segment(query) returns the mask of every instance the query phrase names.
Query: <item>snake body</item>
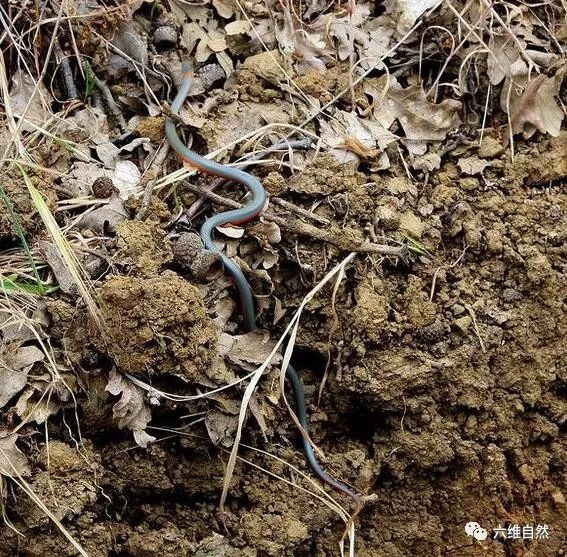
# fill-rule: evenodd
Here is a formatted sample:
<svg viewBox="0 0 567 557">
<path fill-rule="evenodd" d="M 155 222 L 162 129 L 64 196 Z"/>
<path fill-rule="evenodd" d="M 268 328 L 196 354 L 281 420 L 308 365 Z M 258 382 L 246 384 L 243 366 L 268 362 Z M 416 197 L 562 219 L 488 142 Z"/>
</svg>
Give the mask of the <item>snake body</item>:
<svg viewBox="0 0 567 557">
<path fill-rule="evenodd" d="M 220 255 L 225 270 L 232 278 L 239 292 L 244 324 L 248 332 L 257 329 L 253 293 L 249 283 L 239 266 L 218 248 L 213 238 L 215 228 L 230 223 L 234 224 L 247 222 L 261 214 L 266 203 L 266 193 L 260 181 L 253 176 L 241 170 L 222 165 L 202 156 L 187 148 L 178 135 L 174 120 L 168 116 L 165 124 L 166 136 L 171 146 L 183 161 L 207 174 L 224 178 L 244 185 L 252 194 L 252 200 L 244 207 L 216 214 L 205 221 L 200 230 L 200 234 L 207 249 Z M 360 497 L 348 487 L 329 476 L 320 465 L 307 435 L 302 435 L 303 448 L 307 461 L 312 469 L 322 481 L 353 499 L 357 506 L 360 507 Z M 287 365 L 286 376 L 292 386 L 298 419 L 305 433 L 308 434 L 309 423 L 302 381 L 292 365 Z M 183 63 L 182 71 L 183 77 L 176 96 L 171 106 L 171 113 L 177 116 L 192 86 L 193 74 L 191 66 Z"/>
</svg>

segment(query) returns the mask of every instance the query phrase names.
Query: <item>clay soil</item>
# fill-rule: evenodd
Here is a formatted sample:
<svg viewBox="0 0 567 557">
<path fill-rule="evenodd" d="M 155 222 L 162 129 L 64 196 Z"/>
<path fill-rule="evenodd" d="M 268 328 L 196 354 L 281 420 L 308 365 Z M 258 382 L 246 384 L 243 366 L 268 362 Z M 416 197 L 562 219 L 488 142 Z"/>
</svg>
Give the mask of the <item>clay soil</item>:
<svg viewBox="0 0 567 557">
<path fill-rule="evenodd" d="M 482 141 L 462 141 L 457 151 L 444 154 L 440 168 L 410 180 L 396 149 L 391 150 L 391 168 L 377 172 L 368 164 L 341 164 L 328 153 L 308 159 L 308 167 L 293 176 L 275 165 L 255 171 L 272 194 L 333 222 L 318 239 L 281 226 L 282 242 L 270 246 L 256 222 L 246 225 L 247 250 L 240 247 L 240 256 L 251 268 L 254 254 L 277 253 L 277 264 L 261 272 L 248 272 L 256 292 L 263 295 L 259 323 L 275 340 L 312 286 L 364 239 L 413 247 L 401 258 L 358 251 L 337 290 L 326 286 L 305 309 L 292 358 L 304 382 L 313 438 L 328 473 L 370 498 L 355 521 L 357 557 L 547 557 L 567 555 L 567 134 L 516 139 L 514 157 L 502 145 L 502 134 L 490 129 Z M 169 198 L 154 197 L 145 220 L 134 218 L 140 203 L 127 206 L 129 219 L 117 226 L 106 245 L 111 264 L 95 287 L 108 333 L 102 337 L 75 296 L 53 294 L 43 307 L 52 345 L 62 354 L 77 395 L 42 425 L 22 428 L 19 443 L 31 466 L 27 481 L 31 489 L 91 557 L 209 557 L 338 556 L 345 523 L 310 492 L 315 488 L 286 462 L 318 481 L 305 464 L 296 428 L 280 395 L 277 368 L 263 377 L 251 406 L 224 514 L 218 504 L 245 383 L 214 397 L 191 402 L 145 399 L 152 415 L 147 433 L 157 438 L 145 448 L 138 446 L 128 426 L 121 428 L 113 414 L 118 397 L 106 389 L 111 372 L 131 373 L 169 393 L 195 394 L 232 382 L 256 365 L 237 366 L 220 355 L 216 341 L 222 328 L 234 336 L 242 333 L 237 303 L 223 316 L 217 300 L 236 300 L 236 290 L 221 272 L 200 281 L 177 252 L 169 224 L 177 212 Z M 20 488 L 8 482 L 0 534 L 0 557 L 73 557 L 79 554 L 50 519 Z M 514 525 L 548 525 L 547 539 L 492 539 L 496 530 Z M 465 534 L 465 524 L 474 520 L 490 532 L 487 541 L 477 541 Z M 486 162 L 482 171 L 466 174 L 456 163 L 463 156 Z M 7 186 L 26 216 L 31 210 L 16 178 Z M 31 216 L 23 225 L 32 238 L 40 227 Z M 180 200 L 194 202 L 195 193 L 179 187 Z M 351 501 L 325 488 L 348 509 Z M 180 165 L 172 153 L 167 162 L 171 170 Z M 218 194 L 236 197 L 226 186 Z"/>
<path fill-rule="evenodd" d="M 313 425 L 313 437 L 324 453 L 327 469 L 362 492 L 376 494 L 357 519 L 357 554 L 363 556 L 453 555 L 466 556 L 553 556 L 566 552 L 567 441 L 566 286 L 567 198 L 563 183 L 542 184 L 538 172 L 565 164 L 566 135 L 522 147 L 512 163 L 507 154 L 489 154 L 491 169 L 483 179 L 462 176 L 450 160 L 424 184 L 410 184 L 405 177 L 353 175 L 342 183 L 351 189 L 358 220 L 388 207 L 385 229 L 398 229 L 401 219 L 411 220 L 429 254 L 398 262 L 357 255 L 336 298 L 337 328 L 327 292 L 311 305 L 298 337 L 295 359 L 306 384 Z M 343 523 L 317 500 L 243 463 L 238 466 L 224 518 L 217 511 L 226 455 L 212 444 L 202 423 L 183 430 L 191 436 L 166 435 L 146 449 L 135 447 L 130 437 L 110 428 L 103 414 L 108 398 L 93 375 L 80 411 L 83 441 L 78 449 L 61 419 L 50 422 L 49 466 L 45 448 L 36 452 L 30 486 L 56 513 L 91 556 L 222 555 L 336 555 Z M 196 289 L 172 271 L 155 271 L 149 277 L 108 279 L 101 290 L 110 314 L 122 316 L 117 328 L 125 336 L 109 351 L 124 369 L 144 365 L 135 358 L 171 358 L 186 362 L 179 373 L 194 374 L 207 365 L 206 344 L 213 336 L 204 324 L 203 304 L 195 299 Z M 7 556 L 76 555 L 73 549 L 38 508 L 21 494 L 7 512 L 25 539 L 3 526 L 0 553 Z M 291 306 L 299 302 L 305 290 L 301 281 L 289 279 L 302 268 L 320 274 L 339 252 L 312 241 L 301 241 L 298 251 L 301 268 L 290 250 L 275 279 L 275 292 Z M 472 543 L 463 528 L 472 519 L 492 529 L 510 524 L 549 524 L 549 540 Z M 265 440 L 250 426 L 245 442 L 263 448 L 304 469 L 292 424 L 280 406 L 270 439 Z M 156 409 L 152 423 L 172 428 L 195 407 L 167 404 Z M 183 340 L 183 351 L 143 343 L 149 334 L 141 319 Z M 284 466 L 243 449 L 241 454 L 272 473 L 290 477 Z M 73 328 L 58 302 L 52 309 L 68 336 Z M 330 354 L 329 376 L 318 403 L 317 390 Z M 136 312 L 144 295 L 148 299 L 143 315 Z M 171 379 L 162 384 L 173 392 L 178 384 Z M 314 175 L 325 175 L 325 159 Z"/>
</svg>

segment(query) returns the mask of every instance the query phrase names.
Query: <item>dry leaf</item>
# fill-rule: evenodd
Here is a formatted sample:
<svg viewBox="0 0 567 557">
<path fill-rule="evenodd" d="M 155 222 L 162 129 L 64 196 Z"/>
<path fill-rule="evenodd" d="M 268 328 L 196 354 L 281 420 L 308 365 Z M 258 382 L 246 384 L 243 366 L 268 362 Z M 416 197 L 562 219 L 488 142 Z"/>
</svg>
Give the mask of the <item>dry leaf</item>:
<svg viewBox="0 0 567 557">
<path fill-rule="evenodd" d="M 236 306 L 235 302 L 229 297 L 218 299 L 214 306 L 214 312 L 216 316 L 213 320 L 218 331 L 219 330 L 223 330 L 228 322 Z M 215 290 L 217 287 L 215 285 Z"/>
<path fill-rule="evenodd" d="M 145 447 L 147 443 L 156 439 L 144 431 L 151 418 L 151 413 L 145 399 L 145 391 L 135 385 L 126 379 L 113 368 L 110 373 L 109 380 L 105 390 L 116 396 L 120 396 L 119 400 L 113 407 L 113 418 L 117 420 L 117 424 L 120 429 L 126 428 L 133 430 L 135 440 L 140 446 Z"/>
<path fill-rule="evenodd" d="M 405 133 L 407 139 L 415 141 L 442 141 L 449 132 L 457 128 L 461 124 L 460 115 L 462 102 L 452 99 L 447 99 L 437 104 L 430 102 L 420 85 L 412 85 L 404 89 L 394 80 L 391 80 L 390 87 L 381 103 L 373 109 L 373 114 L 386 129 L 390 127 L 395 118 L 399 121 Z"/>
<path fill-rule="evenodd" d="M 149 444 L 156 440 L 156 437 L 152 436 L 153 435 L 148 434 L 146 430 L 135 429 L 133 432 L 133 436 L 135 441 L 137 445 L 143 448 L 147 448 L 148 444 Z"/>
<path fill-rule="evenodd" d="M 109 142 L 107 137 L 105 142 L 98 143 L 95 148 L 98 157 L 107 168 L 112 169 L 119 163 L 119 156 L 123 151 L 132 152 L 141 145 L 148 154 L 153 154 L 154 150 L 152 146 L 149 138 L 141 137 L 142 138 L 137 138 L 126 144 L 120 147 L 116 147 L 113 143 Z"/>
<path fill-rule="evenodd" d="M 81 229 L 89 229 L 104 235 L 111 233 L 115 233 L 116 227 L 128 217 L 124 205 L 124 201 L 116 195 L 112 195 L 107 204 L 84 215 L 79 224 Z"/>
<path fill-rule="evenodd" d="M 441 157 L 436 153 L 429 153 L 422 156 L 414 157 L 411 162 L 411 167 L 417 170 L 421 170 L 427 172 L 439 169 L 441 165 Z"/>
<path fill-rule="evenodd" d="M 517 65 L 518 59 L 523 63 L 525 69 L 523 73 L 527 73 L 527 65 L 521 60 L 519 47 L 510 35 L 499 35 L 491 34 L 489 45 L 489 52 L 487 55 L 487 74 L 492 84 L 497 85 L 503 81 L 507 77 L 512 76 L 512 66 Z M 526 45 L 521 40 L 521 44 Z"/>
<path fill-rule="evenodd" d="M 3 361 L 0 364 L 0 408 L 4 407 L 12 397 L 19 393 L 26 385 L 29 372 L 35 363 L 44 359 L 44 353 L 35 346 L 24 346 L 16 349 L 11 352 L 5 352 L 0 355 Z"/>
<path fill-rule="evenodd" d="M 19 341 L 23 342 L 36 338 L 30 327 L 16 315 L 10 312 L 0 311 L 0 331 L 3 342 L 12 341 Z"/>
<path fill-rule="evenodd" d="M 234 64 L 231 57 L 225 52 L 219 52 L 215 54 L 219 64 L 222 68 L 226 76 L 229 77 L 233 74 L 234 70 Z"/>
<path fill-rule="evenodd" d="M 269 82 L 277 86 L 286 78 L 281 68 L 285 67 L 286 64 L 281 54 L 278 50 L 272 50 L 247 57 L 240 68 L 246 69 L 251 71 L 256 75 Z M 293 71 L 289 71 L 289 72 L 293 77 Z"/>
<path fill-rule="evenodd" d="M 77 284 L 64 259 L 59 248 L 53 243 L 48 243 L 41 246 L 46 261 L 55 276 L 58 285 L 63 293 L 68 294 L 77 295 L 78 293 Z"/>
<path fill-rule="evenodd" d="M 391 143 L 396 140 L 396 136 L 386 129 L 380 123 L 367 119 L 363 119 L 350 112 L 342 111 L 336 111 L 334 120 L 328 121 L 321 121 L 321 137 L 334 152 L 335 156 L 341 161 L 356 160 L 358 155 L 364 158 L 374 158 Z"/>
<path fill-rule="evenodd" d="M 242 34 L 248 32 L 250 29 L 250 23 L 246 20 L 238 20 L 231 22 L 225 26 L 226 34 L 230 36 Z"/>
<path fill-rule="evenodd" d="M 281 242 L 281 229 L 276 223 L 268 221 L 259 221 L 253 225 L 250 229 L 250 233 L 255 237 L 262 242 L 266 242 L 269 244 L 277 244 Z"/>
<path fill-rule="evenodd" d="M 501 101 L 502 110 L 506 110 L 508 93 L 510 93 L 510 120 L 513 134 L 523 133 L 524 138 L 530 138 L 536 130 L 542 133 L 547 133 L 554 137 L 558 137 L 564 116 L 564 112 L 555 99 L 559 91 L 564 75 L 564 68 L 553 77 L 548 77 L 541 75 L 530 81 L 521 95 L 517 94 L 518 79 L 514 79 L 515 83 L 510 90 L 505 85 L 502 92 Z"/>
<path fill-rule="evenodd" d="M 287 309 L 284 309 L 283 306 L 282 302 L 278 297 L 274 296 L 275 301 L 274 308 L 274 312 L 273 323 L 274 325 L 278 323 L 284 316 L 287 312 Z"/>
<path fill-rule="evenodd" d="M 232 239 L 238 239 L 243 237 L 244 233 L 244 229 L 240 227 L 236 226 L 219 226 L 215 229 L 225 236 Z"/>
<path fill-rule="evenodd" d="M 237 8 L 232 0 L 213 0 L 212 3 L 217 12 L 221 17 L 225 19 L 229 19 L 233 17 Z"/>
<path fill-rule="evenodd" d="M 36 85 L 31 77 L 22 70 L 17 70 L 12 77 L 12 82 L 9 97 L 9 101 L 12 112 L 20 116 L 22 116 L 34 92 Z M 53 101 L 53 98 L 43 83 L 40 83 L 33 99 L 29 106 L 24 119 L 39 126 L 43 126 L 51 116 L 49 109 L 50 105 Z M 24 121 L 21 128 L 25 131 L 34 131 L 35 127 L 28 124 Z"/>
<path fill-rule="evenodd" d="M 0 432 L 0 474 L 11 477 L 12 476 L 28 476 L 31 470 L 26 457 L 16 446 L 16 442 L 18 438 L 18 434 L 8 434 L 5 432 Z"/>
<path fill-rule="evenodd" d="M 397 28 L 399 33 L 403 34 L 411 28 L 422 14 L 429 9 L 440 3 L 439 0 L 395 0 L 394 3 L 395 7 L 393 13 L 398 23 Z"/>
<path fill-rule="evenodd" d="M 263 363 L 269 355 L 275 344 L 270 338 L 268 333 L 257 330 L 246 334 L 233 336 L 226 333 L 222 333 L 219 338 L 218 347 L 219 354 L 224 357 L 225 356 L 234 363 L 241 366 L 245 363 L 259 365 Z M 275 364 L 282 358 L 277 354 L 271 363 Z"/>
<path fill-rule="evenodd" d="M 221 37 L 217 37 L 209 39 L 208 43 L 208 47 L 215 53 L 224 51 L 227 47 L 226 41 L 225 37 L 219 36 Z"/>
<path fill-rule="evenodd" d="M 321 33 L 326 37 L 334 41 L 336 51 L 340 60 L 347 60 L 353 53 L 353 44 L 365 44 L 368 40 L 368 35 L 362 28 L 363 24 L 367 21 L 370 15 L 370 5 L 367 3 L 361 3 L 357 2 L 351 15 L 347 15 L 338 18 L 334 13 L 327 13 L 316 18 L 311 25 L 312 29 Z"/>
<path fill-rule="evenodd" d="M 139 64 L 143 67 L 148 66 L 148 52 L 146 42 L 131 23 L 126 23 L 117 31 L 112 39 L 112 43 L 114 47 Z M 107 69 L 111 77 L 119 77 L 124 74 L 135 69 L 133 64 L 126 58 L 112 49 L 107 66 Z"/>
<path fill-rule="evenodd" d="M 39 401 L 30 399 L 45 386 L 38 383 L 34 383 L 23 391 L 18 399 L 15 407 L 17 415 L 21 417 L 23 421 L 29 422 L 33 421 L 39 424 L 44 423 L 49 417 L 58 413 L 61 407 L 59 403 L 52 399 L 55 397 L 50 397 L 42 396 Z"/>
<path fill-rule="evenodd" d="M 464 174 L 471 175 L 482 174 L 486 167 L 490 166 L 491 162 L 480 158 L 476 156 L 472 156 L 465 158 L 460 158 L 457 163 L 457 164 Z"/>
<path fill-rule="evenodd" d="M 205 419 L 205 425 L 208 433 L 214 445 L 220 445 L 226 447 L 231 447 L 234 441 L 234 436 L 238 426 L 238 415 L 230 415 L 217 411 L 213 411 L 208 413 Z"/>
</svg>

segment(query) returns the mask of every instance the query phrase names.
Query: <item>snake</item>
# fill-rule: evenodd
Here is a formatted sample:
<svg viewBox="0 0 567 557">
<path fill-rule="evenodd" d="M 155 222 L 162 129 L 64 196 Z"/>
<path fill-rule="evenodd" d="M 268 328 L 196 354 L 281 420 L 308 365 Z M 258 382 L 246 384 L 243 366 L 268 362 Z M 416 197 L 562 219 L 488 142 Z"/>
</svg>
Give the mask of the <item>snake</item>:
<svg viewBox="0 0 567 557">
<path fill-rule="evenodd" d="M 214 228 L 228 224 L 242 224 L 260 216 L 264 209 L 267 199 L 266 192 L 261 182 L 254 176 L 242 170 L 220 164 L 197 153 L 186 146 L 178 134 L 176 124 L 172 116 L 167 116 L 165 124 L 166 136 L 170 145 L 182 161 L 204 173 L 242 184 L 251 194 L 251 199 L 245 206 L 213 215 L 205 220 L 200 229 L 200 235 L 206 248 L 220 257 L 225 271 L 229 274 L 238 290 L 244 326 L 247 332 L 256 330 L 257 326 L 253 291 L 241 268 L 218 247 L 214 240 Z M 301 437 L 306 460 L 313 471 L 323 482 L 352 499 L 358 509 L 361 504 L 361 497 L 347 486 L 331 477 L 323 468 L 317 458 L 312 444 L 309 438 L 309 422 L 302 379 L 290 363 L 286 369 L 286 378 L 292 387 L 298 420 L 303 430 Z M 181 81 L 176 95 L 171 105 L 171 115 L 178 117 L 182 106 L 191 90 L 194 76 L 192 65 L 183 62 L 181 73 Z"/>
</svg>

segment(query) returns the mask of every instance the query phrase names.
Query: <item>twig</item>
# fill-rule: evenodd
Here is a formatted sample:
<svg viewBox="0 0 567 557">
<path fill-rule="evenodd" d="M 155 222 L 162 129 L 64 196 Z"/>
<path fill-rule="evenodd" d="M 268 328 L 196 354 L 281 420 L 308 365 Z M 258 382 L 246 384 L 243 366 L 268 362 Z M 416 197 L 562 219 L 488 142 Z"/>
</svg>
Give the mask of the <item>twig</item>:
<svg viewBox="0 0 567 557">
<path fill-rule="evenodd" d="M 136 220 L 145 220 L 148 212 L 155 182 L 155 177 L 154 179 L 148 180 L 144 193 L 140 207 L 135 216 Z"/>
<path fill-rule="evenodd" d="M 406 245 L 398 246 L 391 246 L 367 242 L 358 242 L 348 237 L 356 236 L 356 232 L 347 229 L 333 230 L 323 230 L 294 218 L 283 218 L 267 210 L 261 215 L 265 219 L 275 223 L 282 228 L 292 233 L 311 238 L 324 242 L 330 243 L 342 250 L 363 253 L 375 253 L 386 256 L 399 257 L 406 260 L 409 251 Z M 223 197 L 211 191 L 207 191 L 200 187 L 184 181 L 184 186 L 194 192 L 202 195 L 218 203 L 231 208 L 242 208 L 243 204 Z"/>
<path fill-rule="evenodd" d="M 69 100 L 78 99 L 78 94 L 77 89 L 74 81 L 71 67 L 69 62 L 69 58 L 65 55 L 61 47 L 58 42 L 55 42 L 54 47 L 54 51 L 57 59 L 58 59 L 67 92 L 67 99 Z"/>
<path fill-rule="evenodd" d="M 481 335 L 476 318 L 476 314 L 473 308 L 469 304 L 464 304 L 464 305 L 468 312 L 472 320 L 474 330 L 477 337 L 479 341 L 482 352 L 485 353 L 487 352 L 484 341 Z"/>
<path fill-rule="evenodd" d="M 124 132 L 127 128 L 125 120 L 121 110 L 118 107 L 109 88 L 94 72 L 90 64 L 87 60 L 83 60 L 83 67 L 86 72 L 89 72 L 95 85 L 99 90 L 104 101 L 111 115 L 117 122 L 122 132 Z"/>
<path fill-rule="evenodd" d="M 276 197 L 271 197 L 270 199 L 273 203 L 299 215 L 309 219 L 320 224 L 325 225 L 329 225 L 332 223 L 328 219 L 306 210 L 291 203 L 283 199 Z"/>
</svg>

